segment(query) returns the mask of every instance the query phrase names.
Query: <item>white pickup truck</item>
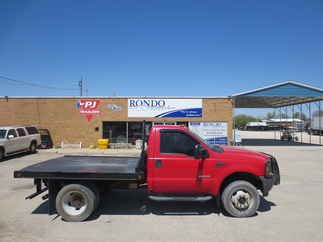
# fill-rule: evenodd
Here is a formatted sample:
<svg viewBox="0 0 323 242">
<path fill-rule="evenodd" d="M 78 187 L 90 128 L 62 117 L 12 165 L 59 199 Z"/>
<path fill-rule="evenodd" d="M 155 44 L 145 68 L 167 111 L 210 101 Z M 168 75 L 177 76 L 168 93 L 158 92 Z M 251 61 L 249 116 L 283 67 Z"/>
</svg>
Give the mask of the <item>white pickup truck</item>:
<svg viewBox="0 0 323 242">
<path fill-rule="evenodd" d="M 0 160 L 8 156 L 20 153 L 25 152 L 35 153 L 38 146 L 41 142 L 40 135 L 35 127 L 31 126 L 21 126 L 17 127 L 0 127 Z"/>
</svg>

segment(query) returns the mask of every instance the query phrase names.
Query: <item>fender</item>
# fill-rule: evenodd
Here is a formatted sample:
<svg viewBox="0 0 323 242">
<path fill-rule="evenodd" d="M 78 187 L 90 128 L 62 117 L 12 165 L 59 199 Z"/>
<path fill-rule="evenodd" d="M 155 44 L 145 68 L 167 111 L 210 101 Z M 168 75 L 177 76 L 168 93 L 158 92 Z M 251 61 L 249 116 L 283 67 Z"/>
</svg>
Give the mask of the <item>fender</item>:
<svg viewBox="0 0 323 242">
<path fill-rule="evenodd" d="M 226 179 L 235 174 L 237 174 L 237 176 L 242 174 L 246 174 L 246 176 L 250 175 L 249 176 L 254 178 L 257 180 L 259 179 L 260 181 L 259 176 L 261 175 L 257 169 L 252 169 L 252 167 L 246 167 L 245 169 L 241 169 L 241 167 L 235 167 L 235 169 L 232 169 L 232 167 L 229 169 L 223 169 L 218 173 L 216 173 L 215 178 L 214 185 L 211 189 L 210 193 L 215 196 L 216 196 L 221 192 L 220 190 L 223 184 L 226 180 Z"/>
</svg>

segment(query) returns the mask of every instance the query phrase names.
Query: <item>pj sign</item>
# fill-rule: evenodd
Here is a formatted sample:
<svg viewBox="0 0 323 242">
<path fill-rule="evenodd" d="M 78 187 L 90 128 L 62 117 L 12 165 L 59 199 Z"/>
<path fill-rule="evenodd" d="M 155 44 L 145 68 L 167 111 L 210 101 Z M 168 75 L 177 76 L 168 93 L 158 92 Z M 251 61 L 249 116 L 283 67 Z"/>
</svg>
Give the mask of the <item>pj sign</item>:
<svg viewBox="0 0 323 242">
<path fill-rule="evenodd" d="M 100 100 L 88 99 L 82 99 L 77 102 L 77 107 L 79 111 L 80 114 L 84 114 L 88 120 L 89 121 L 91 120 L 94 114 L 100 114 L 100 110 L 98 110 L 98 105 L 99 107 Z"/>
</svg>

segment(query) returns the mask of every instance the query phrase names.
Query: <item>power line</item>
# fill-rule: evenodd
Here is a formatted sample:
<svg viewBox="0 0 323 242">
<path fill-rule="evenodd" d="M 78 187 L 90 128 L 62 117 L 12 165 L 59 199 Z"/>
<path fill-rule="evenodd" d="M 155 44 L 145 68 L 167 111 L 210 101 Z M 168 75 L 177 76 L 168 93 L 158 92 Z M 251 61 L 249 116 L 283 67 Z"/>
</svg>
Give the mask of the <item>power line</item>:
<svg viewBox="0 0 323 242">
<path fill-rule="evenodd" d="M 0 75 L 0 78 L 9 81 L 23 85 L 31 86 L 34 87 L 50 89 L 61 90 L 69 90 L 69 91 L 73 90 L 74 91 L 78 89 L 66 88 L 61 88 L 52 86 L 44 85 L 36 83 L 35 83 L 28 81 L 17 80 L 9 77 Z"/>
</svg>

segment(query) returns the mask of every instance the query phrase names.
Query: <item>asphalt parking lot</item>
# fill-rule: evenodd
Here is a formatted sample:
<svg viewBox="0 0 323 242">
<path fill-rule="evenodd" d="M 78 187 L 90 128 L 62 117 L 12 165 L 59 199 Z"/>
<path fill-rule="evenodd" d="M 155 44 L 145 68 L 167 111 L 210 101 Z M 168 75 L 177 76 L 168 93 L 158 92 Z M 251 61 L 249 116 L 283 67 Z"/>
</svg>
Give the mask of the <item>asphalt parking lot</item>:
<svg viewBox="0 0 323 242">
<path fill-rule="evenodd" d="M 213 202 L 201 203 L 166 203 L 160 204 L 147 202 L 144 191 L 113 191 L 107 194 L 98 212 L 87 221 L 80 223 L 68 223 L 63 221 L 56 215 L 49 216 L 46 214 L 48 205 L 40 196 L 30 200 L 23 199 L 33 191 L 32 179 L 13 179 L 13 171 L 34 163 L 61 156 L 62 154 L 47 152 L 42 152 L 32 155 L 24 155 L 8 159 L 0 163 L 0 242 L 15 241 L 33 242 L 60 241 L 92 241 L 233 241 L 323 241 L 323 194 L 322 190 L 323 180 L 323 146 L 263 146 L 261 147 L 248 147 L 249 149 L 260 150 L 275 155 L 280 165 L 282 178 L 281 185 L 274 188 L 269 195 L 262 202 L 257 215 L 253 217 L 242 219 L 227 217 L 218 212 Z"/>
</svg>

